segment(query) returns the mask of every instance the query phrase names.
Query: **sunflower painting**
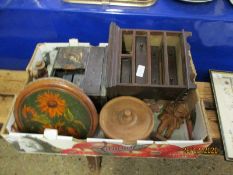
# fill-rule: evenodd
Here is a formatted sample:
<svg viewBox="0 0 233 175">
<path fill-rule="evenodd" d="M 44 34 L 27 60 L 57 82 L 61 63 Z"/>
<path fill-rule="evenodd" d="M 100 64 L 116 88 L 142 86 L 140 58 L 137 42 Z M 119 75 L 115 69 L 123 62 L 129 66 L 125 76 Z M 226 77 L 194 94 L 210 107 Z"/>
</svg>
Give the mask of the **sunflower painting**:
<svg viewBox="0 0 233 175">
<path fill-rule="evenodd" d="M 46 92 L 38 96 L 37 101 L 41 111 L 49 114 L 49 117 L 54 118 L 56 116 L 62 116 L 65 110 L 65 101 L 61 98 L 59 94 L 55 94 L 50 92 Z"/>
<path fill-rule="evenodd" d="M 22 113 L 23 117 L 28 118 L 32 118 L 37 115 L 35 109 L 29 106 L 24 105 L 23 110 L 22 108 Z"/>
<path fill-rule="evenodd" d="M 40 90 L 29 95 L 25 99 L 21 105 L 21 109 L 20 122 L 25 132 L 34 133 L 43 133 L 45 128 L 52 128 L 58 130 L 59 135 L 65 135 L 72 136 L 76 138 L 86 138 L 88 133 L 91 128 L 91 119 L 90 114 L 86 107 L 76 98 L 70 94 L 63 91 L 56 90 L 52 89 L 48 89 L 44 90 Z"/>
</svg>

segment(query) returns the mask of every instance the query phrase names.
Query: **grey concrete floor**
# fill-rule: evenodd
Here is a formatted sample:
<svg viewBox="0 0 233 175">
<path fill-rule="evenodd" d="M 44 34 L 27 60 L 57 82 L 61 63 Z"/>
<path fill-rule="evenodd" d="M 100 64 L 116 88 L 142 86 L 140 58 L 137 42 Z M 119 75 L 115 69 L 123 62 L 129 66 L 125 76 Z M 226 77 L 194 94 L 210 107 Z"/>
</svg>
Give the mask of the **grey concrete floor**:
<svg viewBox="0 0 233 175">
<path fill-rule="evenodd" d="M 112 175 L 110 174 L 119 175 L 123 174 L 132 175 L 136 174 L 139 175 L 153 175 L 151 174 L 171 175 L 175 174 L 182 175 L 203 175 L 208 174 L 215 175 L 233 175 L 233 162 L 228 162 L 224 160 L 223 156 L 202 156 L 197 159 L 193 160 L 184 160 L 160 159 L 130 158 L 124 158 L 104 157 L 102 161 L 102 168 L 99 173 L 102 175 Z M 44 155 L 36 154 L 28 154 L 18 153 L 14 148 L 7 144 L 4 140 L 0 139 L 0 175 L 51 175 L 57 175 L 61 174 L 68 175 L 97 174 L 89 170 L 87 161 L 85 157 L 75 156 Z"/>
</svg>

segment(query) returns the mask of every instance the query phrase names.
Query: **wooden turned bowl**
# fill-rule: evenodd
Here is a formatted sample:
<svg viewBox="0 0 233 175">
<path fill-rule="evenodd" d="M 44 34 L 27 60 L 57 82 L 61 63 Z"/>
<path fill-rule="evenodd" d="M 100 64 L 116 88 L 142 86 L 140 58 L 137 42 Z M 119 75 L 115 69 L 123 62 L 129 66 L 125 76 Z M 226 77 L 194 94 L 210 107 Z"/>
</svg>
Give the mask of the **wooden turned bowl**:
<svg viewBox="0 0 233 175">
<path fill-rule="evenodd" d="M 115 98 L 107 103 L 102 109 L 100 113 L 100 126 L 104 133 L 108 138 L 117 139 L 122 139 L 126 143 L 134 143 L 138 140 L 147 139 L 152 131 L 154 126 L 154 120 L 153 113 L 146 103 L 134 97 L 125 96 Z"/>
<path fill-rule="evenodd" d="M 63 79 L 57 78 L 43 78 L 29 84 L 25 88 L 18 96 L 14 108 L 14 114 L 15 118 L 19 131 L 29 133 L 43 133 L 45 128 L 52 128 L 58 130 L 59 135 L 63 135 L 72 136 L 79 139 L 89 137 L 93 135 L 97 127 L 98 123 L 98 115 L 95 107 L 89 97 L 84 94 L 83 91 L 71 83 Z"/>
</svg>

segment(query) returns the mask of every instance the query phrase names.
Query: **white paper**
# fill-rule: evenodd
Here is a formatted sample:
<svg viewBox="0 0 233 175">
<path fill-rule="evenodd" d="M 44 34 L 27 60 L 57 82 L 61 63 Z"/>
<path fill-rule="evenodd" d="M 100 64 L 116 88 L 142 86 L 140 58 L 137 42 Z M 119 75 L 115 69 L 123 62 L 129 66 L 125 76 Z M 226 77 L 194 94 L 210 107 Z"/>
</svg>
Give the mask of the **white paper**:
<svg viewBox="0 0 233 175">
<path fill-rule="evenodd" d="M 136 73 L 137 78 L 138 77 L 143 77 L 144 75 L 145 70 L 145 66 L 141 65 L 138 65 Z"/>
<path fill-rule="evenodd" d="M 58 135 L 58 131 L 55 129 L 50 129 L 46 128 L 44 131 L 44 137 L 49 140 L 56 140 Z"/>
</svg>

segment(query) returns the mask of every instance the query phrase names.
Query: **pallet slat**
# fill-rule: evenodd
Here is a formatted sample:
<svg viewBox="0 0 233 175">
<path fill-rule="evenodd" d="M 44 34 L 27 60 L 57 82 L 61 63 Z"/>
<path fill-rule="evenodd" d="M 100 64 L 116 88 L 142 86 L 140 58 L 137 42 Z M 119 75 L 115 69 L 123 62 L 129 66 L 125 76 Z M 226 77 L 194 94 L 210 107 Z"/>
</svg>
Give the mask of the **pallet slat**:
<svg viewBox="0 0 233 175">
<path fill-rule="evenodd" d="M 11 97 L 10 95 L 6 96 L 0 95 L 0 124 L 2 124 L 6 122 L 8 116 L 13 104 L 14 96 L 12 95 Z"/>
<path fill-rule="evenodd" d="M 16 71 L 4 70 L 0 70 L 0 130 L 1 128 L 1 127 L 6 121 L 13 104 L 14 96 L 16 94 L 23 88 L 28 81 L 28 73 L 25 71 Z"/>
<path fill-rule="evenodd" d="M 206 110 L 207 118 L 208 116 L 208 121 L 209 125 L 210 133 L 213 139 L 220 139 L 220 132 L 218 123 L 217 114 L 215 108 L 214 109 L 215 104 L 213 95 L 210 83 L 202 82 L 198 82 L 197 84 L 197 88 L 199 93 L 200 99 L 204 101 L 206 108 L 210 110 Z"/>
<path fill-rule="evenodd" d="M 0 70 L 0 94 L 7 95 L 13 95 L 18 93 L 25 85 L 28 81 L 28 73 L 25 71 L 14 71 L 4 70 Z"/>
</svg>

